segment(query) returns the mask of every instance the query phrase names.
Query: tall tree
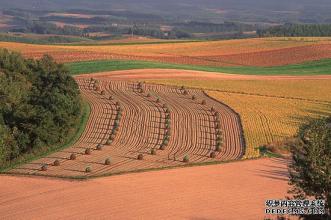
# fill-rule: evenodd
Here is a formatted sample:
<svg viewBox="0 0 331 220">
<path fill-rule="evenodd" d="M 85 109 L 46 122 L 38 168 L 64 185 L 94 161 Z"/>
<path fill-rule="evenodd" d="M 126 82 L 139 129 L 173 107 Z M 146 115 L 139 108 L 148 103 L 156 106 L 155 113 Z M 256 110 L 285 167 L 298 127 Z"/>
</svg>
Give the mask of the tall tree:
<svg viewBox="0 0 331 220">
<path fill-rule="evenodd" d="M 293 160 L 291 165 L 289 166 L 290 170 L 290 185 L 293 186 L 291 191 L 295 198 L 301 198 L 314 197 L 317 199 L 322 199 L 326 201 L 326 208 L 327 216 L 319 216 L 318 219 L 330 219 L 331 201 L 331 118 L 324 119 L 312 120 L 299 128 L 297 142 L 291 146 L 292 158 Z M 306 220 L 312 218 L 312 216 L 305 216 Z"/>
</svg>

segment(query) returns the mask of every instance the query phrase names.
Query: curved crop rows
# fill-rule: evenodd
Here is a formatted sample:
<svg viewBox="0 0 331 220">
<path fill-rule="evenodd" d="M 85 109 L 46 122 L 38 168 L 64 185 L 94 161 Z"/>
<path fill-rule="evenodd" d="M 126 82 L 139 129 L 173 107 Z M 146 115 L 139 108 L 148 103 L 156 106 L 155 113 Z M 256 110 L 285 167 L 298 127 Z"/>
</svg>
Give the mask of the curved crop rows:
<svg viewBox="0 0 331 220">
<path fill-rule="evenodd" d="M 91 105 L 91 114 L 85 130 L 78 142 L 71 147 L 30 163 L 14 169 L 10 172 L 17 173 L 60 176 L 91 176 L 171 166 L 183 165 L 188 162 L 193 163 L 209 162 L 219 160 L 232 160 L 242 158 L 245 144 L 239 116 L 229 107 L 209 97 L 199 90 L 122 81 L 112 81 L 105 79 L 98 80 L 85 78 L 79 78 L 78 82 L 83 95 Z"/>
</svg>

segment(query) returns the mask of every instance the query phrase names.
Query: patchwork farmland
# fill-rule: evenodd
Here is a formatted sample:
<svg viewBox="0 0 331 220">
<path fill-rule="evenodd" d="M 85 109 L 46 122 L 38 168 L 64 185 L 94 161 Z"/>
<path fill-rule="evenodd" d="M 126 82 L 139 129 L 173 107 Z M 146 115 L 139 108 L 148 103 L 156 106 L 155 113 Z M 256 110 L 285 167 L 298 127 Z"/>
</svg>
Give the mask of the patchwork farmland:
<svg viewBox="0 0 331 220">
<path fill-rule="evenodd" d="M 330 38 L 263 38 L 259 39 L 250 39 L 219 41 L 193 42 L 161 43 L 154 42 L 148 43 L 133 43 L 126 45 L 117 44 L 101 45 L 38 45 L 8 42 L 0 42 L 0 47 L 18 51 L 30 58 L 39 58 L 46 54 L 53 56 L 58 62 L 72 62 L 96 60 L 128 60 L 151 61 L 166 63 L 206 66 L 263 66 L 278 66 L 314 61 L 322 59 L 331 58 L 331 42 Z"/>
<path fill-rule="evenodd" d="M 132 171 L 183 165 L 188 162 L 193 163 L 234 160 L 243 157 L 245 145 L 239 115 L 227 106 L 210 98 L 200 90 L 121 81 L 112 81 L 104 79 L 81 78 L 77 80 L 84 96 L 91 105 L 91 114 L 85 131 L 78 142 L 71 147 L 30 163 L 26 164 L 9 171 L 13 173 L 76 177 L 81 176 L 97 176 Z"/>
<path fill-rule="evenodd" d="M 59 215 L 70 217 L 75 216 L 128 219 L 138 216 L 149 218 L 169 218 L 169 213 L 177 213 L 178 220 L 198 217 L 211 219 L 220 215 L 226 219 L 266 219 L 264 210 L 265 200 L 271 198 L 285 198 L 288 194 L 288 151 L 281 145 L 296 134 L 299 127 L 308 117 L 315 118 L 330 115 L 330 60 L 330 38 L 265 38 L 222 41 L 166 43 L 135 43 L 115 45 L 38 45 L 0 42 L 0 47 L 22 52 L 26 57 L 39 58 L 45 54 L 49 54 L 69 68 L 79 86 L 82 96 L 90 105 L 91 111 L 89 117 L 80 126 L 82 132 L 76 143 L 63 145 L 46 155 L 39 154 L 14 164 L 6 170 L 0 181 L 8 196 L 0 210 L 0 215 L 12 219 L 24 215 L 33 218 L 42 212 L 51 219 L 57 219 Z M 109 177 L 78 182 L 42 177 L 88 178 L 128 173 L 134 174 Z M 265 155 L 260 152 L 262 145 L 269 150 Z M 183 169 L 161 170 L 161 168 L 187 167 Z M 284 158 L 262 158 L 265 156 L 280 156 Z M 141 202 L 141 197 L 152 206 L 148 206 Z M 155 172 L 133 173 L 151 170 Z"/>
</svg>

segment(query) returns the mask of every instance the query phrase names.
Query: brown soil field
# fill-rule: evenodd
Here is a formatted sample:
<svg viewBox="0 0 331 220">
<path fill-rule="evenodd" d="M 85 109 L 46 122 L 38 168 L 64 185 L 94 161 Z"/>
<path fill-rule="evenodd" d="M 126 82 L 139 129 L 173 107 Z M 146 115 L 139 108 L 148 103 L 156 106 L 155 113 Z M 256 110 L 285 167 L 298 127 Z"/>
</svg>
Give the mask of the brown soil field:
<svg viewBox="0 0 331 220">
<path fill-rule="evenodd" d="M 249 220 L 264 219 L 265 200 L 270 199 L 284 199 L 288 190 L 286 161 L 279 159 L 259 159 L 225 164 L 141 173 L 132 174 L 101 178 L 84 181 L 67 181 L 63 180 L 32 177 L 0 176 L 0 215 L 2 219 L 14 220 L 27 219 L 186 219 L 195 220 L 199 219 L 240 220 L 244 219 Z"/>
<path fill-rule="evenodd" d="M 52 55 L 57 61 L 64 62 L 69 62 L 93 60 L 114 59 L 135 60 L 154 61 L 172 63 L 197 65 L 212 66 L 278 66 L 299 63 L 327 58 L 331 58 L 331 42 L 330 38 L 304 38 L 300 39 L 294 38 L 262 38 L 260 39 L 250 39 L 232 40 L 199 42 L 191 42 L 152 44 L 118 45 L 83 45 L 79 46 L 61 45 L 35 45 L 16 43 L 0 42 L 0 47 L 2 47 L 22 52 L 26 57 L 39 58 L 46 53 Z"/>
<path fill-rule="evenodd" d="M 142 84 L 143 93 L 139 92 L 138 83 L 121 81 L 111 81 L 104 79 L 98 79 L 99 86 L 88 78 L 77 79 L 84 97 L 91 103 L 91 114 L 86 128 L 78 142 L 71 147 L 50 155 L 44 158 L 26 164 L 9 171 L 13 173 L 58 176 L 93 176 L 148 169 L 184 165 L 183 158 L 188 155 L 191 163 L 199 163 L 217 161 L 237 160 L 243 156 L 245 145 L 239 116 L 229 107 L 206 96 L 201 90 L 191 89 L 182 90 L 177 87 Z M 119 111 L 117 101 L 122 109 L 122 116 L 119 122 L 119 130 L 114 132 L 116 116 Z M 220 128 L 223 143 L 220 152 L 216 152 L 217 134 Z M 166 149 L 159 150 L 168 133 L 170 137 Z M 49 164 L 47 172 L 41 170 L 42 164 Z M 111 158 L 112 165 L 104 165 L 106 158 Z M 55 160 L 60 160 L 61 166 L 51 166 Z M 139 154 L 144 154 L 144 160 L 136 160 Z M 92 172 L 88 173 L 84 172 L 86 167 L 92 167 Z M 78 157 L 75 161 L 69 159 L 73 153 Z M 170 117 L 170 127 L 166 123 L 168 113 Z M 91 155 L 85 155 L 86 149 L 91 149 Z M 101 151 L 95 148 L 100 144 L 104 146 Z M 215 158 L 210 157 L 211 152 L 215 152 Z M 113 143 L 106 143 L 111 136 Z M 156 150 L 156 155 L 151 154 L 152 149 Z M 219 113 L 219 118 L 215 117 L 215 112 Z M 196 100 L 191 100 L 194 95 Z M 206 104 L 201 104 L 204 99 Z M 94 89 L 100 87 L 98 91 Z M 111 95 L 112 100 L 108 100 Z M 211 110 L 212 106 L 216 110 Z"/>
</svg>

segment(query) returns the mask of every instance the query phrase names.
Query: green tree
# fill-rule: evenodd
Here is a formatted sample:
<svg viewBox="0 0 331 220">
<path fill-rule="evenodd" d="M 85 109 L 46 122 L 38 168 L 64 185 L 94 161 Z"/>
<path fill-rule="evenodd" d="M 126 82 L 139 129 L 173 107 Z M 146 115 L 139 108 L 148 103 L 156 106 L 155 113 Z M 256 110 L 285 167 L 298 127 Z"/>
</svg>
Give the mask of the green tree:
<svg viewBox="0 0 331 220">
<path fill-rule="evenodd" d="M 62 143 L 66 138 L 70 130 L 75 124 L 80 113 L 80 95 L 78 86 L 64 66 L 56 63 L 51 57 L 46 56 L 39 60 L 29 60 L 25 59 L 19 54 L 0 49 L 0 153 L 0 166 L 13 160 L 25 153 L 30 153 L 46 150 L 55 144 Z"/>
<path fill-rule="evenodd" d="M 327 215 L 324 219 L 330 219 L 331 199 L 331 118 L 326 119 L 312 120 L 302 126 L 299 130 L 296 143 L 292 144 L 291 149 L 293 161 L 289 167 L 290 173 L 290 184 L 293 188 L 289 191 L 294 195 L 295 198 L 301 198 L 314 197 L 317 199 L 322 199 L 326 201 L 326 207 Z M 310 219 L 309 216 L 305 216 L 306 219 Z M 320 215 L 318 219 L 323 219 Z"/>
</svg>

